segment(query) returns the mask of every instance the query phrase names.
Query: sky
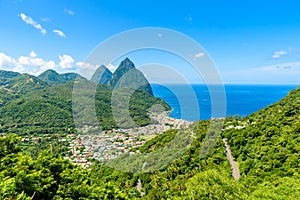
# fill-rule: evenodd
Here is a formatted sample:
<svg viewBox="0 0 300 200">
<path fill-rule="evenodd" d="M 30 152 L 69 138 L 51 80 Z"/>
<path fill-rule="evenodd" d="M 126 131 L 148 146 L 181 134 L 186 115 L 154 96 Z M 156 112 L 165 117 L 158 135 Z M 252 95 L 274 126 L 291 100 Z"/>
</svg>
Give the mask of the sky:
<svg viewBox="0 0 300 200">
<path fill-rule="evenodd" d="M 129 0 L 125 1 L 105 0 L 0 0 L 0 69 L 9 70 L 38 75 L 48 69 L 53 69 L 61 73 L 70 72 L 79 72 L 93 64 L 87 62 L 87 58 L 97 46 L 113 36 L 128 30 L 147 27 L 156 27 L 174 30 L 191 38 L 203 47 L 203 52 L 210 57 L 216 66 L 225 84 L 300 84 L 300 2 L 296 0 L 275 1 L 241 0 L 232 1 L 218 0 L 187 0 L 183 1 L 155 0 Z M 138 67 L 150 63 L 157 63 L 168 66 L 181 73 L 192 82 L 201 82 L 201 78 L 190 70 L 192 66 L 177 56 L 160 51 L 144 49 L 138 52 L 131 52 L 110 63 L 96 63 L 106 65 L 113 70 L 124 57 L 129 57 Z M 160 73 L 161 82 L 171 80 L 167 73 Z M 120 48 L 116 45 L 106 49 Z"/>
</svg>

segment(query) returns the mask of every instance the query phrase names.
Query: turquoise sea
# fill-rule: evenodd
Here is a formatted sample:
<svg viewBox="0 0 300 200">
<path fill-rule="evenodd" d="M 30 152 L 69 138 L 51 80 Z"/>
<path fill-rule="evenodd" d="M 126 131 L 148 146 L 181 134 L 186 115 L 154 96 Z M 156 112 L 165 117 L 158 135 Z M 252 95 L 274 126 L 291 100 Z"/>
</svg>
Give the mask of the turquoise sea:
<svg viewBox="0 0 300 200">
<path fill-rule="evenodd" d="M 232 115 L 237 115 L 244 116 L 249 115 L 256 111 L 276 102 L 287 95 L 289 91 L 298 87 L 297 85 L 225 85 L 223 94 L 219 87 L 209 90 L 206 85 L 164 85 L 152 84 L 153 93 L 157 97 L 164 99 L 172 108 L 171 117 L 193 121 L 201 119 L 209 119 L 213 117 L 222 117 Z M 220 109 L 220 112 L 212 112 L 212 102 L 217 106 L 213 107 L 213 108 Z M 211 96 L 219 97 L 212 100 Z M 225 97 L 224 99 L 220 97 Z"/>
</svg>

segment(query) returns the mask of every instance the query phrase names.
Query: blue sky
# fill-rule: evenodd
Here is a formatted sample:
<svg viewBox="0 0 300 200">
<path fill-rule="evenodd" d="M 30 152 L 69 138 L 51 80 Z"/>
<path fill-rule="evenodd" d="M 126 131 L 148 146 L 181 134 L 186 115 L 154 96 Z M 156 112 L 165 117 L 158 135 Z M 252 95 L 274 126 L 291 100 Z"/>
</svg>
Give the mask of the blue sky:
<svg viewBox="0 0 300 200">
<path fill-rule="evenodd" d="M 300 84 L 300 4 L 297 0 L 275 1 L 260 1 L 256 0 L 234 1 L 198 0 L 172 1 L 150 0 L 140 1 L 92 0 L 88 1 L 80 0 L 0 0 L 0 22 L 1 26 L 0 49 L 0 69 L 11 70 L 30 73 L 36 75 L 47 69 L 52 68 L 60 72 L 77 71 L 86 64 L 85 60 L 91 51 L 99 44 L 111 36 L 130 29 L 146 27 L 161 27 L 178 31 L 192 38 L 202 46 L 214 61 L 225 83 L 266 84 Z M 129 55 L 138 67 L 146 62 L 151 62 L 167 64 L 178 70 L 184 70 L 184 63 L 167 55 L 156 52 L 145 52 L 145 54 L 138 53 Z M 198 81 L 191 75 L 191 81 Z M 110 67 L 119 64 L 115 61 Z"/>
</svg>

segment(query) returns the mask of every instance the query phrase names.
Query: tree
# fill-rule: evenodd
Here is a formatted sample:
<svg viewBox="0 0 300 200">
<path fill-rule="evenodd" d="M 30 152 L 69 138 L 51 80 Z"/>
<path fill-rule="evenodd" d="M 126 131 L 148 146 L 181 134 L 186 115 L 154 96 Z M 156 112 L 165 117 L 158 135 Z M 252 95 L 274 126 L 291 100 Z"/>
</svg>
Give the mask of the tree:
<svg viewBox="0 0 300 200">
<path fill-rule="evenodd" d="M 240 199 L 246 199 L 247 195 L 244 192 L 245 188 L 240 184 L 231 178 L 225 175 L 224 172 L 212 169 L 207 171 L 200 172 L 196 175 L 190 179 L 188 181 L 186 185 L 187 188 L 183 195 L 189 199 L 196 199 L 194 200 L 201 199 L 233 199 L 231 200 Z"/>
</svg>

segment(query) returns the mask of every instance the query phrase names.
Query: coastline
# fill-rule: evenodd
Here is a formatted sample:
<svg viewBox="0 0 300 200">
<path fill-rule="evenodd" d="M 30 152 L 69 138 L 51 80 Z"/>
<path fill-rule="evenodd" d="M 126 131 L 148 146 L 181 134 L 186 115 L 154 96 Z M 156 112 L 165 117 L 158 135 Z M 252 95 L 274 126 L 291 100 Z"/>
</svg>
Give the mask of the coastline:
<svg viewBox="0 0 300 200">
<path fill-rule="evenodd" d="M 129 134 L 140 135 L 150 135 L 163 133 L 163 132 L 168 130 L 173 129 L 187 128 L 192 122 L 183 119 L 179 119 L 173 118 L 169 116 L 172 111 L 164 111 L 160 113 L 150 113 L 150 118 L 154 120 L 156 122 L 154 123 L 146 126 L 127 129 L 123 129 L 123 131 Z"/>
</svg>

